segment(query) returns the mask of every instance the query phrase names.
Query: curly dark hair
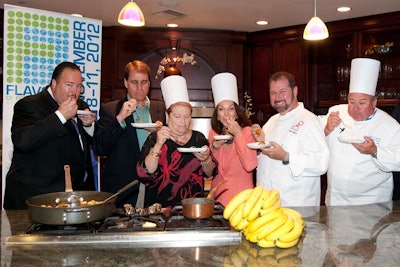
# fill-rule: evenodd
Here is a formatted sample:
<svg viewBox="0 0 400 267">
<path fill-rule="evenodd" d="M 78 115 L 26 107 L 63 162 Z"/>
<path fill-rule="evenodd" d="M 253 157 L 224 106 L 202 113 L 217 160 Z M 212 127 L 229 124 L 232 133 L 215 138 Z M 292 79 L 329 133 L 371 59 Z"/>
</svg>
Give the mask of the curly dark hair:
<svg viewBox="0 0 400 267">
<path fill-rule="evenodd" d="M 237 119 L 236 120 L 241 127 L 249 126 L 251 125 L 251 121 L 250 120 L 247 116 L 245 111 L 244 108 L 240 107 L 238 104 L 234 103 L 235 110 L 237 115 Z M 211 119 L 211 126 L 214 131 L 218 134 L 226 134 L 225 129 L 225 128 L 222 123 L 218 120 L 218 114 L 217 116 L 218 110 L 218 105 L 217 105 L 214 110 L 213 115 Z"/>
</svg>

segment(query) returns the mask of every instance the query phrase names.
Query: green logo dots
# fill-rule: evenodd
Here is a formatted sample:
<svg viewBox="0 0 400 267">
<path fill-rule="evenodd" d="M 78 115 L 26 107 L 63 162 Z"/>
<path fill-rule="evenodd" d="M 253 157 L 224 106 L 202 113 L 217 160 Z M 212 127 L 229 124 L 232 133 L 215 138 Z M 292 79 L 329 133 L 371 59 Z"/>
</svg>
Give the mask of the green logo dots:
<svg viewBox="0 0 400 267">
<path fill-rule="evenodd" d="M 36 21 L 33 21 L 32 24 L 33 27 L 37 28 L 39 25 L 40 24 Z"/>
<path fill-rule="evenodd" d="M 8 46 L 14 46 L 14 41 L 12 40 L 8 40 L 7 43 Z"/>
<path fill-rule="evenodd" d="M 42 15 L 41 17 L 40 15 L 40 20 L 43 21 L 47 21 L 47 20 L 46 16 Z"/>
<path fill-rule="evenodd" d="M 68 26 L 64 26 L 63 29 L 63 31 L 68 32 L 69 31 L 69 27 Z"/>
<path fill-rule="evenodd" d="M 7 49 L 7 53 L 13 53 L 14 51 L 14 49 L 12 47 L 8 47 Z"/>
<path fill-rule="evenodd" d="M 23 27 L 21 26 L 17 26 L 16 29 L 16 31 L 20 33 L 23 32 Z"/>
<path fill-rule="evenodd" d="M 16 79 L 16 83 L 22 83 L 23 79 L 21 77 L 17 77 Z"/>
<path fill-rule="evenodd" d="M 42 44 L 44 43 L 40 44 L 40 49 L 46 49 L 46 44 Z"/>
<path fill-rule="evenodd" d="M 31 47 L 31 43 L 27 42 L 24 42 L 24 47 L 26 48 L 30 48 Z"/>
<path fill-rule="evenodd" d="M 56 25 L 56 27 L 55 27 L 57 31 L 61 31 L 61 26 L 60 25 Z"/>
<path fill-rule="evenodd" d="M 45 29 L 47 28 L 47 24 L 45 23 L 40 23 L 40 28 Z"/>
<path fill-rule="evenodd" d="M 32 23 L 28 20 L 25 20 L 24 23 L 25 26 L 29 27 L 31 24 Z"/>
<path fill-rule="evenodd" d="M 51 58 L 54 57 L 54 52 L 49 52 L 48 51 L 47 56 Z"/>
<path fill-rule="evenodd" d="M 24 52 L 25 55 L 30 55 L 30 50 L 29 49 L 25 49 Z"/>
<path fill-rule="evenodd" d="M 31 18 L 31 14 L 29 13 L 24 13 L 24 18 L 26 19 L 30 19 Z"/>
<path fill-rule="evenodd" d="M 33 14 L 32 17 L 34 20 L 38 20 L 39 19 L 39 15 L 37 14 Z"/>
<path fill-rule="evenodd" d="M 56 18 L 55 22 L 58 24 L 61 24 L 62 21 L 61 18 Z"/>
<path fill-rule="evenodd" d="M 40 51 L 40 56 L 45 57 L 46 55 L 46 51 Z"/>
<path fill-rule="evenodd" d="M 13 83 L 14 81 L 14 79 L 12 77 L 8 77 L 7 79 L 7 83 Z"/>
<path fill-rule="evenodd" d="M 16 17 L 18 18 L 22 18 L 23 17 L 23 13 L 19 11 L 17 12 L 16 13 Z"/>
</svg>

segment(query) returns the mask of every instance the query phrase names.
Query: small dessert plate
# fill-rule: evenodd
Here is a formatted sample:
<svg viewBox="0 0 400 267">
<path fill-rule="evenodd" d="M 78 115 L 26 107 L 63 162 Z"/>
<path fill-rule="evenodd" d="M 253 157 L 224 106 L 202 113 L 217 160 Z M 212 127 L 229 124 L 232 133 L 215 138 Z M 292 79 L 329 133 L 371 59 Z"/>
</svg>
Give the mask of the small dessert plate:
<svg viewBox="0 0 400 267">
<path fill-rule="evenodd" d="M 212 138 L 215 140 L 232 140 L 233 138 L 233 136 L 231 135 L 217 135 Z"/>
<path fill-rule="evenodd" d="M 338 139 L 340 142 L 350 144 L 361 144 L 365 142 L 365 139 L 361 137 L 347 136 L 339 136 Z"/>
<path fill-rule="evenodd" d="M 248 143 L 247 146 L 252 149 L 259 149 L 269 147 L 272 145 L 268 142 L 251 142 L 253 143 Z"/>
<path fill-rule="evenodd" d="M 92 113 L 91 111 L 85 110 L 77 110 L 77 115 L 88 115 Z"/>
<path fill-rule="evenodd" d="M 176 149 L 178 150 L 178 151 L 182 153 L 189 153 L 200 152 L 204 152 L 208 149 L 206 148 L 201 147 L 199 148 L 194 147 L 186 148 L 180 147 Z"/>
<path fill-rule="evenodd" d="M 139 128 L 151 128 L 158 127 L 160 126 L 156 123 L 131 123 L 132 127 Z"/>
</svg>

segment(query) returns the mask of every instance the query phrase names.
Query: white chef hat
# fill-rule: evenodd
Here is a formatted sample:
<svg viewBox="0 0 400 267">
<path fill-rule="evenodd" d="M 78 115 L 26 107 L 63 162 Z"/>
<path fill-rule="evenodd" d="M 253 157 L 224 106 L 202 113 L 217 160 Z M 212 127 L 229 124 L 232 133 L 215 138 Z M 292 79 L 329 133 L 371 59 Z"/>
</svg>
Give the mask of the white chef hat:
<svg viewBox="0 0 400 267">
<path fill-rule="evenodd" d="M 164 101 L 167 109 L 173 104 L 179 102 L 185 102 L 190 104 L 189 99 L 187 88 L 187 86 L 185 78 L 179 75 L 172 75 L 163 79 L 160 83 Z"/>
<path fill-rule="evenodd" d="M 237 80 L 235 76 L 231 73 L 226 72 L 224 73 L 220 73 L 213 76 L 211 80 L 211 84 L 214 101 L 215 106 L 217 106 L 221 101 L 226 100 L 230 100 L 236 103 L 237 104 L 239 104 L 238 97 Z"/>
<path fill-rule="evenodd" d="M 380 67 L 380 63 L 378 60 L 367 58 L 354 58 L 351 63 L 351 69 L 350 80 L 349 93 L 362 93 L 370 95 L 375 96 Z"/>
</svg>

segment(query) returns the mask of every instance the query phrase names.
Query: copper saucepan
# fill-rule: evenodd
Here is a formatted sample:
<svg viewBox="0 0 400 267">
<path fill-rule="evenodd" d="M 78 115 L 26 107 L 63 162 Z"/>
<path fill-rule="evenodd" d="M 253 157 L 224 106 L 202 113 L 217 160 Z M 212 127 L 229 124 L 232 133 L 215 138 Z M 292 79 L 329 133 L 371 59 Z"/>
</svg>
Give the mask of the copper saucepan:
<svg viewBox="0 0 400 267">
<path fill-rule="evenodd" d="M 215 192 L 220 186 L 226 182 L 227 182 L 227 180 L 223 180 L 214 187 L 209 193 L 206 198 L 191 198 L 183 199 L 182 202 L 182 213 L 184 217 L 191 219 L 205 219 L 211 217 L 214 213 L 214 206 L 215 202 L 213 198 L 212 198 Z"/>
</svg>

